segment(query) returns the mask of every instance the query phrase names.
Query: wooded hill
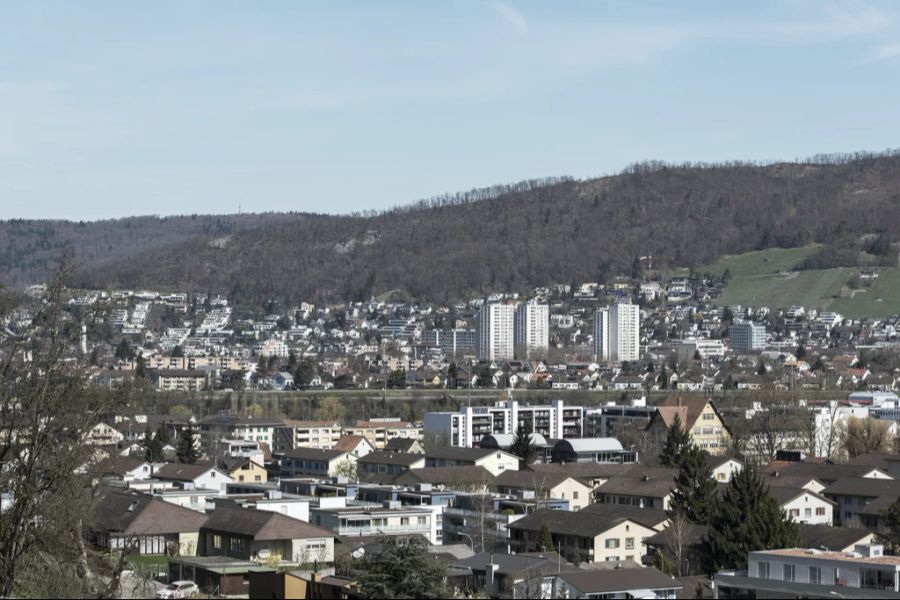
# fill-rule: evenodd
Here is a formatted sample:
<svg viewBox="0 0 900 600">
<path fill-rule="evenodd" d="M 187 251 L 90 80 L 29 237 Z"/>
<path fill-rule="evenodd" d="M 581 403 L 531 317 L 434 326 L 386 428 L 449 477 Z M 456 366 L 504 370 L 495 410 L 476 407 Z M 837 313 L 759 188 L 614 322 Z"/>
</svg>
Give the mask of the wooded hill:
<svg viewBox="0 0 900 600">
<path fill-rule="evenodd" d="M 636 257 L 653 255 L 655 264 L 682 267 L 706 265 L 724 255 L 769 248 L 826 244 L 808 268 L 836 262 L 846 265 L 871 246 L 877 246 L 887 262 L 897 263 L 892 247 L 900 221 L 900 154 L 834 156 L 802 163 L 695 165 L 671 166 L 647 163 L 636 165 L 618 175 L 580 181 L 569 179 L 542 180 L 443 197 L 372 215 L 334 216 L 294 213 L 232 216 L 144 217 L 101 222 L 11 221 L 0 223 L 0 276 L 7 285 L 34 282 L 45 276 L 48 263 L 68 247 L 79 269 L 76 284 L 99 288 L 148 288 L 224 292 L 240 302 L 257 303 L 270 298 L 285 301 L 356 300 L 394 290 L 418 299 L 446 301 L 488 292 L 522 290 L 539 285 L 608 279 L 612 275 L 630 272 Z"/>
</svg>

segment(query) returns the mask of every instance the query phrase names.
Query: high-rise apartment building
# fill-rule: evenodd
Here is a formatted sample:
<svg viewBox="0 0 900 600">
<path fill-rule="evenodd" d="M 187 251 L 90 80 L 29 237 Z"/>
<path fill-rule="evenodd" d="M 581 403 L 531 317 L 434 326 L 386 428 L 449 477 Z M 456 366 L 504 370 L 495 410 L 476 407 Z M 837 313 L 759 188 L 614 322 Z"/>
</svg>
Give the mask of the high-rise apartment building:
<svg viewBox="0 0 900 600">
<path fill-rule="evenodd" d="M 476 315 L 476 351 L 478 360 L 512 360 L 514 356 L 514 327 L 515 305 L 510 304 L 492 303 L 483 305 Z"/>
<path fill-rule="evenodd" d="M 637 305 L 629 303 L 617 303 L 609 307 L 600 309 L 594 315 L 594 351 L 598 360 L 619 361 L 634 361 L 639 359 L 640 349 L 640 311 Z"/>
<path fill-rule="evenodd" d="M 514 340 L 515 358 L 522 360 L 526 360 L 546 357 L 549 346 L 549 305 L 529 302 L 520 304 L 515 309 Z"/>
</svg>

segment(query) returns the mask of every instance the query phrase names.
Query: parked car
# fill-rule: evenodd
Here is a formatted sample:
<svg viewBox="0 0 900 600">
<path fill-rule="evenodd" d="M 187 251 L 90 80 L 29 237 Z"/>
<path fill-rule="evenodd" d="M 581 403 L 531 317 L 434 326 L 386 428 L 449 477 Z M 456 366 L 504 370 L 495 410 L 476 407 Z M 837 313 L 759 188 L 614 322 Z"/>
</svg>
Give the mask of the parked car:
<svg viewBox="0 0 900 600">
<path fill-rule="evenodd" d="M 173 582 L 160 590 L 157 594 L 157 598 L 169 600 L 190 598 L 195 594 L 199 592 L 199 588 L 194 582 L 183 580 Z"/>
</svg>

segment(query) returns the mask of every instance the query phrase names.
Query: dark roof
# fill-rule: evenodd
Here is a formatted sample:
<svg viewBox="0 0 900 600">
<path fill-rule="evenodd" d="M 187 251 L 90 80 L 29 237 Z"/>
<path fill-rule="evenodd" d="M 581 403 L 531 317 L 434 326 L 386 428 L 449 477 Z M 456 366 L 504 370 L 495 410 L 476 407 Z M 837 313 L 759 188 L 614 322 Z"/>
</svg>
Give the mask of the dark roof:
<svg viewBox="0 0 900 600">
<path fill-rule="evenodd" d="M 667 520 L 668 516 L 665 511 L 631 506 L 597 503 L 592 503 L 580 510 L 577 514 L 590 515 L 603 515 L 615 517 L 622 517 L 651 528 Z"/>
<path fill-rule="evenodd" d="M 360 464 L 380 464 L 404 466 L 409 467 L 418 462 L 424 462 L 425 456 L 418 454 L 386 451 L 382 450 L 372 452 L 363 457 L 359 458 L 357 462 Z"/>
<path fill-rule="evenodd" d="M 808 494 L 814 497 L 829 503 L 835 504 L 835 502 L 819 494 L 804 488 L 794 487 L 770 487 L 769 491 L 781 505 L 791 501 L 804 494 Z"/>
<path fill-rule="evenodd" d="M 703 525 L 698 525 L 686 522 L 681 541 L 687 547 L 695 546 L 696 547 L 702 545 L 708 533 L 708 527 Z M 671 540 L 670 538 L 671 534 L 664 530 L 646 538 L 645 543 L 649 546 L 664 547 L 670 544 Z"/>
<path fill-rule="evenodd" d="M 892 453 L 865 453 L 859 455 L 848 461 L 848 464 L 861 465 L 880 468 L 886 470 L 891 462 L 894 462 L 900 459 L 899 455 Z"/>
<path fill-rule="evenodd" d="M 210 462 L 200 462 L 192 464 L 172 463 L 168 463 L 161 467 L 154 473 L 154 477 L 158 479 L 177 481 L 192 481 L 204 474 L 212 469 L 217 469 L 216 465 Z"/>
<path fill-rule="evenodd" d="M 95 529 L 110 533 L 119 533 L 129 535 L 162 535 L 167 534 L 197 532 L 207 519 L 205 514 L 176 505 L 148 495 L 131 492 L 110 492 L 99 501 L 93 510 L 93 524 Z"/>
<path fill-rule="evenodd" d="M 576 479 L 608 479 L 618 477 L 640 478 L 647 476 L 653 479 L 668 478 L 674 480 L 676 470 L 662 467 L 650 467 L 638 464 L 608 464 L 592 462 L 582 463 L 563 463 L 535 464 L 528 466 L 531 470 L 539 472 L 556 472 L 563 473 Z"/>
<path fill-rule="evenodd" d="M 418 440 L 410 438 L 393 438 L 388 441 L 384 448 L 386 450 L 409 453 L 416 445 L 420 445 Z"/>
<path fill-rule="evenodd" d="M 577 512 L 556 510 L 540 509 L 508 525 L 510 530 L 540 531 L 545 522 L 552 532 L 559 534 L 593 538 L 626 521 L 630 521 L 643 525 L 643 522 L 638 522 L 623 513 L 615 513 L 611 511 L 607 513 L 594 513 L 582 511 Z"/>
<path fill-rule="evenodd" d="M 498 554 L 483 552 L 465 559 L 454 561 L 452 566 L 464 567 L 476 572 L 486 571 L 489 563 L 499 566 L 498 572 L 504 574 L 517 574 L 540 571 L 542 573 L 558 572 L 559 566 L 571 569 L 575 566 L 555 552 L 510 554 Z"/>
<path fill-rule="evenodd" d="M 233 415 L 213 415 L 202 418 L 198 421 L 198 425 L 225 426 L 225 427 L 240 426 L 257 426 L 266 427 L 283 426 L 285 421 L 277 420 L 267 420 L 245 416 Z"/>
<path fill-rule="evenodd" d="M 846 477 L 855 477 L 859 478 L 877 468 L 869 465 L 853 464 L 839 464 L 800 462 L 773 461 L 759 468 L 760 473 L 775 476 L 787 475 L 792 476 L 803 476 L 817 479 L 826 485 Z"/>
<path fill-rule="evenodd" d="M 456 466 L 452 467 L 437 467 L 413 468 L 393 479 L 393 483 L 400 485 L 404 484 L 427 483 L 438 485 L 462 485 L 483 484 L 490 485 L 494 482 L 495 478 L 488 470 L 481 466 Z"/>
<path fill-rule="evenodd" d="M 846 548 L 854 546 L 872 533 L 864 529 L 819 525 L 799 524 L 800 547 L 820 549 L 824 548 L 830 551 L 842 551 Z"/>
<path fill-rule="evenodd" d="M 794 488 L 800 488 L 804 487 L 814 480 L 825 487 L 824 483 L 813 477 L 800 475 L 785 475 L 773 476 L 762 474 L 762 480 L 771 488 L 783 487 Z"/>
<path fill-rule="evenodd" d="M 653 567 L 639 567 L 603 570 L 577 571 L 559 574 L 561 578 L 586 594 L 605 594 L 630 590 L 681 589 L 681 584 L 671 577 Z"/>
<path fill-rule="evenodd" d="M 666 477 L 655 478 L 648 475 L 644 477 L 618 477 L 610 479 L 598 487 L 596 491 L 599 494 L 609 494 L 660 498 L 664 498 L 670 494 L 674 488 L 674 482 L 672 478 Z"/>
<path fill-rule="evenodd" d="M 215 509 L 201 529 L 219 532 L 223 532 L 252 537 L 255 541 L 336 537 L 333 532 L 287 516 L 274 512 L 263 511 L 218 503 Z"/>
<path fill-rule="evenodd" d="M 863 507 L 856 510 L 857 514 L 877 517 L 881 517 L 898 499 L 898 495 L 883 495 L 885 496 L 880 496 L 869 502 Z"/>
<path fill-rule="evenodd" d="M 442 447 L 426 452 L 426 457 L 430 459 L 452 460 L 473 462 L 484 458 L 494 453 L 504 451 L 496 449 L 472 448 L 450 447 Z"/>
<path fill-rule="evenodd" d="M 715 469 L 723 465 L 732 460 L 734 460 L 739 463 L 743 465 L 742 461 L 741 461 L 730 456 L 724 455 L 715 456 L 708 453 L 709 452 L 704 452 L 705 459 L 711 468 Z"/>
<path fill-rule="evenodd" d="M 306 460 L 331 461 L 347 454 L 347 452 L 339 450 L 300 447 L 285 451 L 279 455 L 281 456 L 294 459 Z"/>
<path fill-rule="evenodd" d="M 331 449 L 347 452 L 350 452 L 354 450 L 363 442 L 367 442 L 366 437 L 359 435 L 342 435 L 335 443 Z M 369 443 L 370 447 L 371 443 Z"/>
<path fill-rule="evenodd" d="M 492 485 L 499 487 L 522 489 L 535 490 L 541 489 L 545 490 L 556 486 L 571 478 L 567 475 L 562 473 L 552 472 L 518 471 L 504 471 L 497 476 Z"/>
<path fill-rule="evenodd" d="M 886 495 L 900 496 L 900 481 L 883 479 L 856 477 L 845 477 L 833 482 L 823 490 L 822 494 L 831 495 L 859 496 L 875 498 Z"/>
</svg>

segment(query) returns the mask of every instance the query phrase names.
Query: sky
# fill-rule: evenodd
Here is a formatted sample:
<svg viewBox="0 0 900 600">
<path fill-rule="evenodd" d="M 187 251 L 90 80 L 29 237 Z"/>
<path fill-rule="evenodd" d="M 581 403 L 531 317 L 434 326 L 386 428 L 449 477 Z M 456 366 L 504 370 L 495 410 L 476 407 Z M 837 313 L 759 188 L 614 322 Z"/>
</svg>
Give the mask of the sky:
<svg viewBox="0 0 900 600">
<path fill-rule="evenodd" d="M 785 0 L 770 2 L 531 2 L 456 0 L 437 2 L 158 1 L 147 3 L 30 0 L 0 3 L 0 217 L 88 220 L 132 215 L 290 211 L 341 213 L 390 207 L 445 193 L 545 176 L 566 175 L 582 178 L 614 173 L 639 160 L 700 161 L 795 159 L 816 154 L 900 147 L 900 3 Z"/>
</svg>

